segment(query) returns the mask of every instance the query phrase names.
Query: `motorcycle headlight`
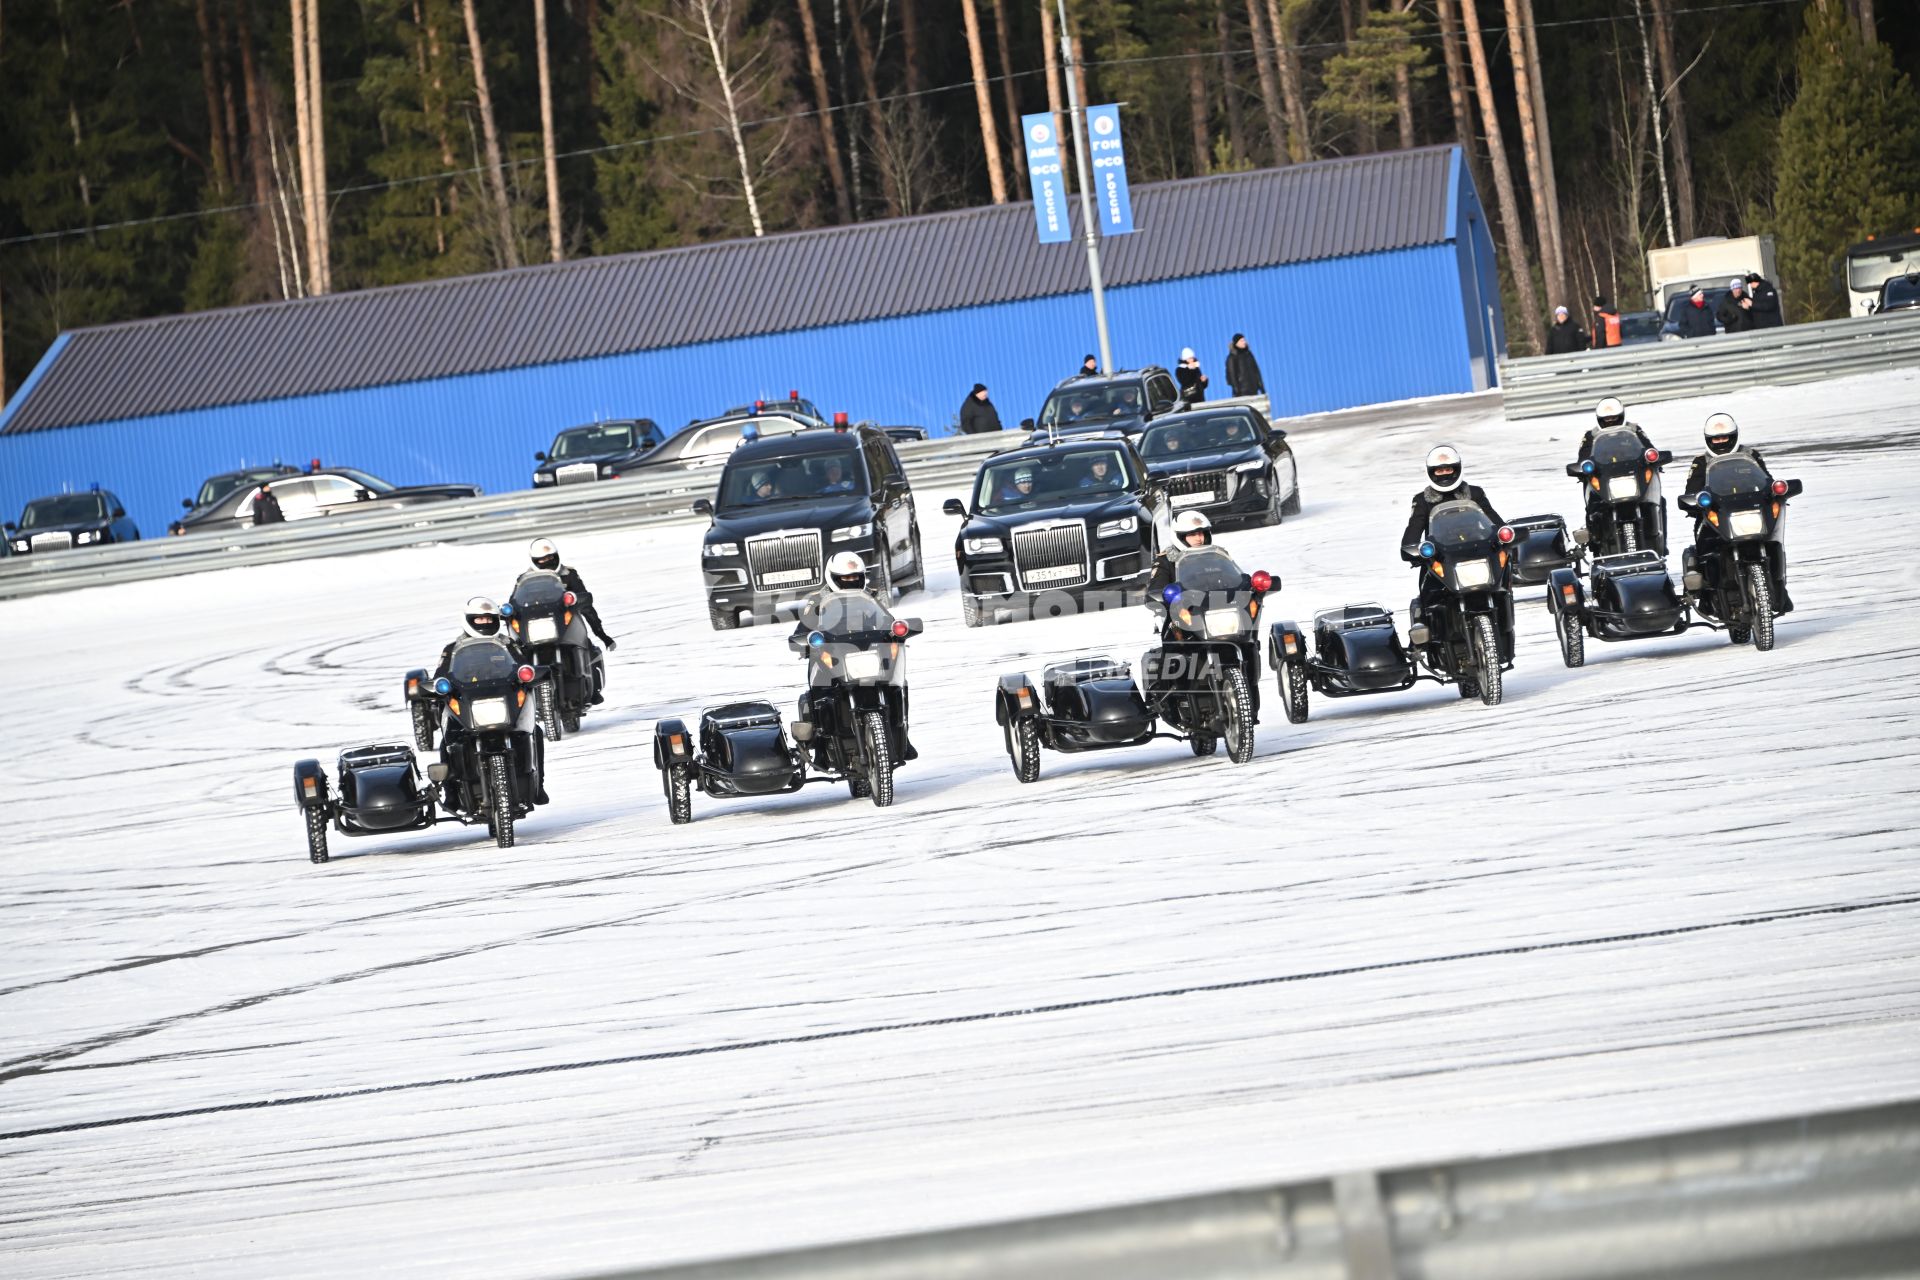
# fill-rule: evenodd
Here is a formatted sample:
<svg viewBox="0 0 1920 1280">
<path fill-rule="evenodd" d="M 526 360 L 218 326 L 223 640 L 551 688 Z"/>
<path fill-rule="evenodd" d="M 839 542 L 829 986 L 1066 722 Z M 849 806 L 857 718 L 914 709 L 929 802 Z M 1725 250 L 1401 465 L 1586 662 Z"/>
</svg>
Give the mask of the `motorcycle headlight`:
<svg viewBox="0 0 1920 1280">
<path fill-rule="evenodd" d="M 970 537 L 965 539 L 964 547 L 969 555 L 998 555 L 1004 553 L 1004 544 L 1000 538 L 992 536 Z"/>
<path fill-rule="evenodd" d="M 864 522 L 834 529 L 830 533 L 830 541 L 847 541 L 870 536 L 873 530 L 872 522 Z"/>
<path fill-rule="evenodd" d="M 536 472 L 532 480 L 536 486 L 553 484 L 555 480 L 554 474 L 549 472 Z"/>
<path fill-rule="evenodd" d="M 1453 567 L 1456 581 L 1458 585 L 1464 588 L 1474 588 L 1488 586 L 1492 579 L 1492 567 L 1490 562 L 1485 560 L 1467 560 L 1458 562 Z"/>
<path fill-rule="evenodd" d="M 737 556 L 739 552 L 739 545 L 734 542 L 719 542 L 705 545 L 703 549 L 703 555 L 709 557 L 718 557 Z"/>
<path fill-rule="evenodd" d="M 1233 470 L 1237 472 L 1245 473 L 1263 471 L 1267 466 L 1267 462 L 1261 459 L 1253 459 L 1236 465 Z"/>
<path fill-rule="evenodd" d="M 1096 528 L 1096 536 L 1100 538 L 1116 537 L 1134 533 L 1138 526 L 1137 518 L 1130 514 L 1119 518 L 1103 522 Z"/>
</svg>

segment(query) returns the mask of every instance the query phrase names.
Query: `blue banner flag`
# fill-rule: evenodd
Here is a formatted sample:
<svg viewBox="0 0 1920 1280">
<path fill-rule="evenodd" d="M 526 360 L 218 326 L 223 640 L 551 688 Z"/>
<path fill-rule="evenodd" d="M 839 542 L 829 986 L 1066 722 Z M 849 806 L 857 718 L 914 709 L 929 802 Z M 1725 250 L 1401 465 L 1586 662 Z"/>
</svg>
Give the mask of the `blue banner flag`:
<svg viewBox="0 0 1920 1280">
<path fill-rule="evenodd" d="M 1135 230 L 1131 207 L 1118 104 L 1088 107 L 1087 114 L 1091 163 L 1100 230 L 1104 236 L 1127 234 Z"/>
<path fill-rule="evenodd" d="M 1063 153 L 1051 113 L 1044 113 L 1022 115 L 1022 129 L 1039 239 L 1042 244 L 1067 242 L 1071 237 L 1062 162 Z"/>
</svg>

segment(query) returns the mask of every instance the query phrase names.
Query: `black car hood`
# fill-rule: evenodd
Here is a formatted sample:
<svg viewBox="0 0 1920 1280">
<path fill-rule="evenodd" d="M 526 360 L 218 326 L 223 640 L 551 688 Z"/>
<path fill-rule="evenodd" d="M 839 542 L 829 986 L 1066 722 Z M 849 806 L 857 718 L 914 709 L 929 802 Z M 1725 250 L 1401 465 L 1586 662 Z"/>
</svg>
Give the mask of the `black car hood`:
<svg viewBox="0 0 1920 1280">
<path fill-rule="evenodd" d="M 970 517 L 961 531 L 961 538 L 993 535 L 1025 524 L 1065 519 L 1086 519 L 1111 515 L 1117 511 L 1136 512 L 1140 505 L 1139 496 L 1130 491 L 1122 490 L 1105 493 L 1088 499 L 1043 505 L 1028 509 L 994 513 L 976 513 Z"/>
<path fill-rule="evenodd" d="M 39 525 L 28 528 L 22 528 L 6 535 L 14 540 L 29 539 L 35 536 L 52 533 L 56 534 L 61 533 L 75 534 L 108 529 L 112 522 L 109 518 L 98 518 L 90 520 L 57 524 Z"/>
<path fill-rule="evenodd" d="M 1266 459 L 1264 452 L 1257 444 L 1249 443 L 1245 448 L 1202 453 L 1191 453 L 1167 458 L 1146 460 L 1147 471 L 1152 477 L 1161 478 L 1197 473 L 1226 470 L 1243 462 Z"/>
<path fill-rule="evenodd" d="M 870 522 L 873 518 L 872 503 L 865 495 L 855 494 L 779 503 L 763 507 L 732 508 L 718 513 L 705 538 L 706 543 L 741 539 L 780 529 L 820 529 L 824 532 L 839 527 Z"/>
</svg>

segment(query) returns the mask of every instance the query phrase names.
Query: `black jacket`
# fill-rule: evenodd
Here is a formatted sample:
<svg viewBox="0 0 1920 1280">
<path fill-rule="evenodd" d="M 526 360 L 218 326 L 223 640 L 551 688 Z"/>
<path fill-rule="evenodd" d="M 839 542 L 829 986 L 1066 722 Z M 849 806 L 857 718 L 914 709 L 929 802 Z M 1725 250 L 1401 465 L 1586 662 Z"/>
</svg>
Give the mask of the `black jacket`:
<svg viewBox="0 0 1920 1280">
<path fill-rule="evenodd" d="M 264 490 L 256 495 L 252 501 L 252 514 L 254 526 L 259 526 L 284 522 L 285 518 L 276 496 L 269 490 Z"/>
<path fill-rule="evenodd" d="M 990 399 L 983 402 L 970 393 L 964 400 L 960 414 L 960 431 L 965 434 L 975 434 L 1000 431 L 1004 428 Z"/>
<path fill-rule="evenodd" d="M 1777 291 L 1769 281 L 1761 280 L 1749 283 L 1747 291 L 1753 302 L 1750 314 L 1755 329 L 1779 327 L 1784 323 Z"/>
<path fill-rule="evenodd" d="M 1583 461 L 1591 456 L 1593 443 L 1597 435 L 1603 430 L 1615 430 L 1624 429 L 1633 431 L 1639 438 L 1644 448 L 1650 449 L 1655 447 L 1642 428 L 1637 423 L 1627 422 L 1618 427 L 1603 428 L 1597 425 L 1587 429 L 1578 450 L 1576 461 Z"/>
<path fill-rule="evenodd" d="M 1505 523 L 1480 487 L 1463 483 L 1453 491 L 1443 493 L 1429 486 L 1416 493 L 1412 501 L 1412 512 L 1401 542 L 1400 551 L 1403 559 L 1412 564 L 1423 563 L 1417 549 L 1426 538 L 1432 512 L 1436 507 L 1445 503 L 1462 500 L 1470 501 L 1480 508 L 1496 526 Z"/>
<path fill-rule="evenodd" d="M 1226 363 L 1226 376 L 1233 394 L 1238 397 L 1258 395 L 1265 391 L 1263 378 L 1259 365 L 1250 348 L 1235 347 L 1230 348 Z"/>
<path fill-rule="evenodd" d="M 1757 326 L 1750 306 L 1741 306 L 1742 298 L 1737 298 L 1730 293 L 1722 301 L 1716 312 L 1716 318 L 1725 332 L 1731 334 L 1749 331 Z"/>
<path fill-rule="evenodd" d="M 592 632 L 605 644 L 612 643 L 594 606 L 592 593 L 588 590 L 578 572 L 570 566 L 562 565 L 557 571 L 561 577 L 565 588 L 576 595 L 575 608 L 580 612 Z"/>
<path fill-rule="evenodd" d="M 1181 365 L 1176 365 L 1174 373 L 1182 394 L 1182 399 L 1190 403 L 1198 403 L 1204 401 L 1204 387 L 1207 381 L 1206 376 L 1197 365 L 1191 368 Z"/>
<path fill-rule="evenodd" d="M 1766 465 L 1762 456 L 1757 450 L 1743 446 L 1737 446 L 1727 454 L 1700 453 L 1692 462 L 1683 493 L 1690 496 L 1697 494 L 1703 490 L 1705 482 L 1704 473 L 1709 463 L 1719 458 L 1743 455 L 1751 458 L 1765 470 Z"/>
<path fill-rule="evenodd" d="M 1690 298 L 1679 308 L 1677 324 L 1681 338 L 1691 338 L 1714 335 L 1716 331 L 1713 312 L 1703 305 L 1695 306 Z"/>
<path fill-rule="evenodd" d="M 1589 345 L 1587 333 L 1570 319 L 1557 321 L 1550 327 L 1547 338 L 1547 354 L 1564 354 L 1587 350 Z"/>
</svg>

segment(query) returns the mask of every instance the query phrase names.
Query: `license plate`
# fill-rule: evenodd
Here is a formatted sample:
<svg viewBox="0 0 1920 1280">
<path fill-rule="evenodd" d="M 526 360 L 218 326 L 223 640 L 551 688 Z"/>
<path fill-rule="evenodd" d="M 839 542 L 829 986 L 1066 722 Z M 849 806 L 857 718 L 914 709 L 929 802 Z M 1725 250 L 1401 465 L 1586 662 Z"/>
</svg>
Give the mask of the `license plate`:
<svg viewBox="0 0 1920 1280">
<path fill-rule="evenodd" d="M 771 572 L 761 575 L 763 582 L 768 585 L 781 585 L 812 580 L 815 575 L 811 568 L 796 569 Z"/>
<path fill-rule="evenodd" d="M 857 651 L 847 655 L 844 664 L 846 675 L 851 679 L 868 679 L 877 677 L 881 674 L 882 662 L 881 657 L 878 653 L 870 651 Z"/>
<path fill-rule="evenodd" d="M 1217 613 L 1209 612 L 1203 615 L 1205 633 L 1210 636 L 1225 636 L 1238 634 L 1242 629 L 1241 619 L 1237 610 L 1230 610 Z"/>
<path fill-rule="evenodd" d="M 1454 568 L 1456 580 L 1461 587 L 1479 587 L 1488 585 L 1491 579 L 1491 568 L 1485 561 L 1470 561 L 1456 564 Z"/>
<path fill-rule="evenodd" d="M 1171 505 L 1175 508 L 1207 504 L 1215 501 L 1216 495 L 1213 489 L 1199 492 L 1173 495 Z"/>
<path fill-rule="evenodd" d="M 1610 499 L 1618 501 L 1635 499 L 1639 493 L 1638 481 L 1632 476 L 1619 476 L 1609 479 L 1608 490 Z"/>
<path fill-rule="evenodd" d="M 540 617 L 529 620 L 527 627 L 527 640 L 532 643 L 551 642 L 557 640 L 558 628 L 556 620 L 550 617 Z"/>
<path fill-rule="evenodd" d="M 480 699 L 471 702 L 471 713 L 473 722 L 477 725 L 484 726 L 501 725 L 508 722 L 507 702 L 503 699 Z"/>
<path fill-rule="evenodd" d="M 1066 565 L 1025 571 L 1022 576 L 1027 583 L 1045 583 L 1065 580 L 1080 577 L 1084 571 L 1082 567 L 1077 565 Z"/>
<path fill-rule="evenodd" d="M 598 480 L 598 468 L 596 464 L 577 464 L 558 468 L 556 472 L 557 483 L 563 484 Z"/>
<path fill-rule="evenodd" d="M 1753 536 L 1763 534 L 1765 530 L 1765 521 L 1761 512 L 1750 510 L 1731 513 L 1729 520 L 1730 531 L 1735 536 Z"/>
</svg>

